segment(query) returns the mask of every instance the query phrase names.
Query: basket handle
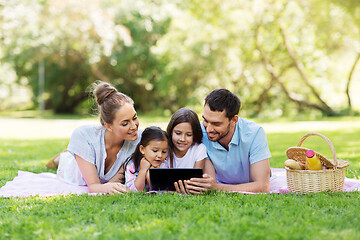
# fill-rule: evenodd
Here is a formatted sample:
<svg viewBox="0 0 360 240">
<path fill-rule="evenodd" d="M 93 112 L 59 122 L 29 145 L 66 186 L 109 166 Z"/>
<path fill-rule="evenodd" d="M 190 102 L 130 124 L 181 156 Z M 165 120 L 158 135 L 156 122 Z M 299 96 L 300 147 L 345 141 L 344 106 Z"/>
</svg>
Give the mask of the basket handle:
<svg viewBox="0 0 360 240">
<path fill-rule="evenodd" d="M 318 136 L 322 138 L 327 142 L 331 149 L 333 155 L 334 163 L 335 161 L 335 166 L 339 165 L 338 164 L 338 162 L 336 156 L 335 149 L 333 145 L 329 139 L 325 136 L 319 133 L 309 133 L 305 135 L 304 135 L 299 142 L 297 146 L 298 147 L 300 147 L 307 137 L 312 136 Z"/>
</svg>

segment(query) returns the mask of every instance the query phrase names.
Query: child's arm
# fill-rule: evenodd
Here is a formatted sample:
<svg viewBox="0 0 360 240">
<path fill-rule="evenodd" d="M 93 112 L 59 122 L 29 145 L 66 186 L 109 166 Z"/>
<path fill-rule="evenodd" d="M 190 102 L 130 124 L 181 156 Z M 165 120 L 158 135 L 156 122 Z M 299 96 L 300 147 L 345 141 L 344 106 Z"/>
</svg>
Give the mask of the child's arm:
<svg viewBox="0 0 360 240">
<path fill-rule="evenodd" d="M 135 183 L 136 178 L 135 167 L 133 162 L 132 161 L 126 166 L 125 175 L 125 185 L 132 191 L 138 191 L 134 183 Z"/>
<path fill-rule="evenodd" d="M 151 166 L 151 164 L 144 158 L 142 158 L 140 164 L 140 169 L 138 175 L 135 180 L 134 184 L 137 190 L 139 190 L 143 191 L 145 187 L 146 179 L 147 174 L 149 169 Z"/>
</svg>

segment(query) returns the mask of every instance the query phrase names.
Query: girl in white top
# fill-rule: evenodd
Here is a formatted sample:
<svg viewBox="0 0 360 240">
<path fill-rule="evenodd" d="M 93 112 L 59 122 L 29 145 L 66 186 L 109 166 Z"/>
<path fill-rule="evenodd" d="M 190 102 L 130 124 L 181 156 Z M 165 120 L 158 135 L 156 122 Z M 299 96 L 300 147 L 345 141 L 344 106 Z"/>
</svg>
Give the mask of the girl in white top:
<svg viewBox="0 0 360 240">
<path fill-rule="evenodd" d="M 90 192 L 99 193 L 107 193 L 111 194 L 128 192 L 129 188 L 120 182 L 120 178 L 121 172 L 119 168 L 134 151 L 139 140 L 138 133 L 139 120 L 133 105 L 133 100 L 126 95 L 117 91 L 110 83 L 99 82 L 94 85 L 94 95 L 98 104 L 99 109 L 101 126 L 83 126 L 76 129 L 72 135 L 66 152 L 61 154 L 57 173 L 58 177 L 69 183 L 77 185 L 87 185 Z"/>
<path fill-rule="evenodd" d="M 169 136 L 170 153 L 168 157 L 168 162 L 170 162 L 170 167 L 175 168 L 200 168 L 204 169 L 204 164 L 207 157 L 206 149 L 205 145 L 201 143 L 203 134 L 201 128 L 199 120 L 197 114 L 193 110 L 186 108 L 181 108 L 173 114 L 167 127 L 167 132 Z"/>
</svg>

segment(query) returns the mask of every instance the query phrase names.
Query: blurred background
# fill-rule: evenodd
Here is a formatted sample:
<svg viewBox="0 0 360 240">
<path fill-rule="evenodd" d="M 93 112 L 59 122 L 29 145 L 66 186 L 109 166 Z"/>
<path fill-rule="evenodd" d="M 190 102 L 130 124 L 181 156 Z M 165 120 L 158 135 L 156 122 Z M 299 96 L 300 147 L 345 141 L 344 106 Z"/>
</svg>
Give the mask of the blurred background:
<svg viewBox="0 0 360 240">
<path fill-rule="evenodd" d="M 41 113 L 86 115 L 93 112 L 96 103 L 89 96 L 91 83 L 97 80 L 107 81 L 134 99 L 137 112 L 168 117 L 180 107 L 189 106 L 201 114 L 204 96 L 215 88 L 227 88 L 237 94 L 242 102 L 241 116 L 262 119 L 290 118 L 359 115 L 360 103 L 360 5 L 358 0 L 181 0 L 75 0 L 0 0 L 0 111 L 3 116 L 10 112 L 34 111 Z"/>
</svg>

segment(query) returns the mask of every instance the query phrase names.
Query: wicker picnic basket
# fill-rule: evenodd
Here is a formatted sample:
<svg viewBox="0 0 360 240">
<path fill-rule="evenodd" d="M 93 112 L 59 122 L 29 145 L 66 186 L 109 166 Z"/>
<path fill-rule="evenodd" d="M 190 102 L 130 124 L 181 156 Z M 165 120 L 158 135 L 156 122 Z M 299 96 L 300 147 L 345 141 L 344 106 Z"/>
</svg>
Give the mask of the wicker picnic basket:
<svg viewBox="0 0 360 240">
<path fill-rule="evenodd" d="M 342 160 L 337 159 L 334 147 L 329 139 L 323 135 L 318 133 L 308 133 L 302 137 L 297 146 L 298 147 L 291 147 L 287 149 L 286 154 L 288 158 L 306 164 L 306 156 L 305 154 L 308 149 L 301 146 L 305 139 L 311 136 L 318 136 L 322 138 L 327 142 L 331 149 L 333 155 L 333 159 L 328 159 L 319 153 L 315 152 L 316 155 L 320 160 L 323 166 L 324 166 L 328 169 L 319 170 L 315 171 L 309 170 L 295 170 L 285 167 L 286 171 L 287 184 L 288 188 L 291 192 L 302 193 L 312 193 L 324 191 L 329 191 L 333 192 L 342 191 L 344 186 L 345 172 L 346 167 L 349 165 L 349 162 Z"/>
</svg>

